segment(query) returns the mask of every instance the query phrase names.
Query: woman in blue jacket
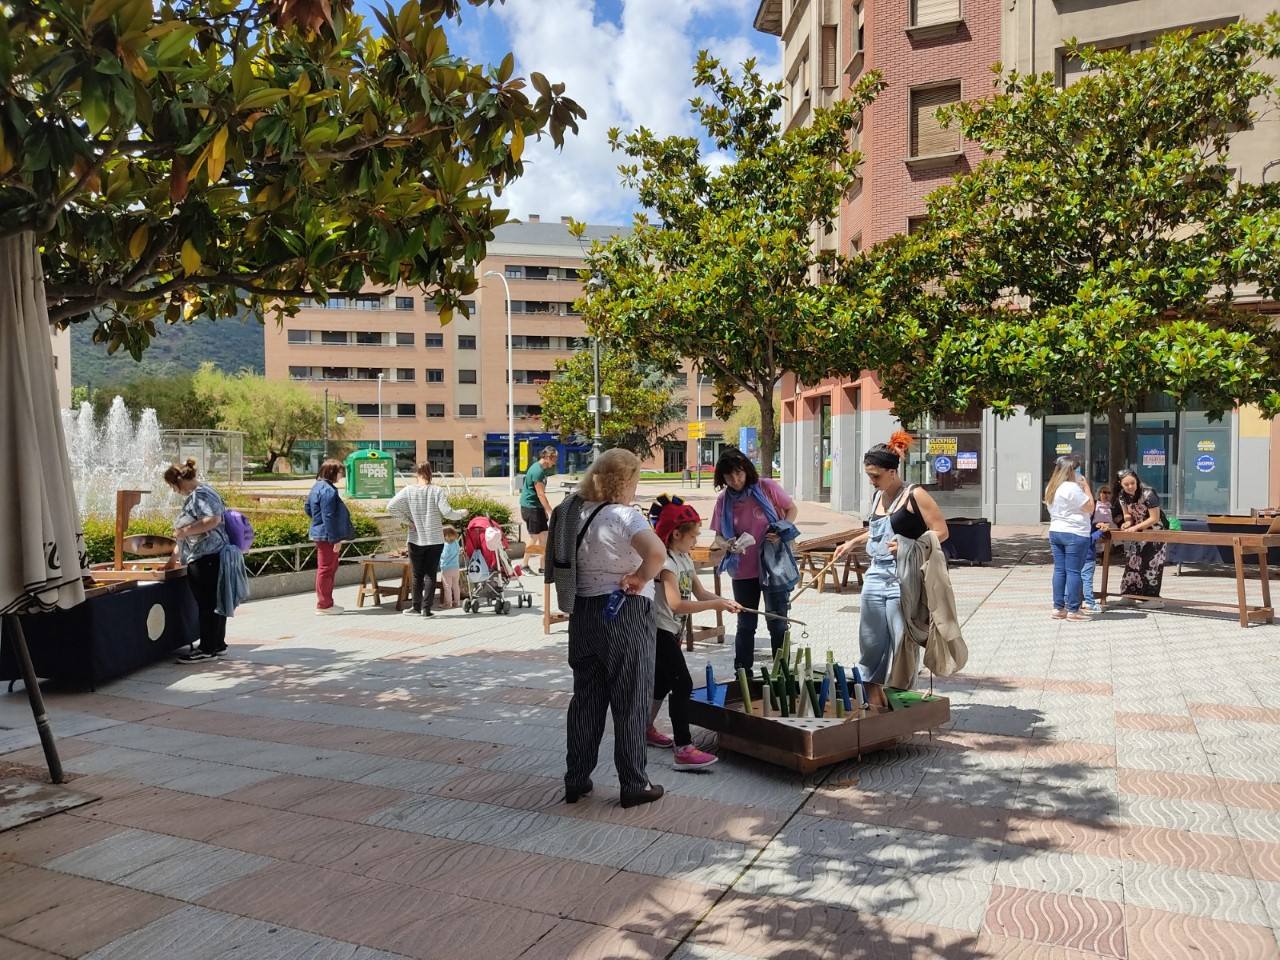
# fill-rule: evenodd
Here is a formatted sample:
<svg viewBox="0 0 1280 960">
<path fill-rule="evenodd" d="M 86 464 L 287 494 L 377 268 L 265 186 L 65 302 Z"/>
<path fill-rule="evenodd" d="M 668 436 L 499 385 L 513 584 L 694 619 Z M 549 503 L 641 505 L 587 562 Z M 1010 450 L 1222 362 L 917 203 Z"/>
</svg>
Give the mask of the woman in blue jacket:
<svg viewBox="0 0 1280 960">
<path fill-rule="evenodd" d="M 342 542 L 354 539 L 355 533 L 349 511 L 339 495 L 336 484 L 345 471 L 341 461 L 329 459 L 322 463 L 316 481 L 308 495 L 303 509 L 311 521 L 309 536 L 316 544 L 317 559 L 316 588 L 317 601 L 316 612 L 323 615 L 340 614 L 344 608 L 333 603 L 333 589 L 338 563 L 338 551 Z"/>
</svg>

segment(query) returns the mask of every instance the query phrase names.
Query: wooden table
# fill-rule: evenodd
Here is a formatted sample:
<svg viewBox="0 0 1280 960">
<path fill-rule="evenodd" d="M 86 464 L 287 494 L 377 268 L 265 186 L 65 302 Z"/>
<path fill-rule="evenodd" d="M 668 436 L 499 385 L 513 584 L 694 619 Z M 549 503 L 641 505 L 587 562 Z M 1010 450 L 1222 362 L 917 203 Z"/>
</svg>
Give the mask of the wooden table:
<svg viewBox="0 0 1280 960">
<path fill-rule="evenodd" d="M 724 644 L 726 632 L 723 613 L 717 610 L 715 613 L 716 623 L 714 627 L 710 626 L 694 627 L 692 616 L 686 618 L 685 635 L 686 651 L 692 651 L 696 640 L 716 639 L 718 643 Z M 716 567 L 718 559 L 713 560 L 711 548 L 707 546 L 696 546 L 690 554 L 696 571 Z M 714 591 L 717 595 L 721 595 L 722 581 L 720 572 L 716 569 L 713 575 Z M 659 582 L 658 589 L 662 588 Z"/>
<path fill-rule="evenodd" d="M 793 543 L 793 551 L 802 576 L 795 597 L 814 586 L 821 594 L 829 578 L 834 592 L 841 592 L 848 587 L 850 572 L 855 575 L 859 591 L 863 583 L 863 568 L 857 555 L 858 551 L 850 551 L 844 559 L 842 573 L 837 572 L 838 564 L 829 563 L 837 546 L 860 533 L 862 529 L 851 529 Z"/>
<path fill-rule="evenodd" d="M 1240 534 L 1227 531 L 1181 531 L 1151 529 L 1140 531 L 1111 530 L 1103 533 L 1102 584 L 1098 600 L 1100 606 L 1105 606 L 1108 591 L 1111 551 L 1114 543 L 1183 543 L 1207 546 L 1229 546 L 1233 551 L 1237 592 L 1237 607 L 1241 627 L 1248 627 L 1252 623 L 1274 623 L 1274 612 L 1271 604 L 1267 555 L 1267 549 L 1280 546 L 1280 534 Z M 1262 605 L 1250 606 L 1247 602 L 1244 559 L 1246 555 L 1256 555 L 1259 569 Z M 1172 606 L 1199 607 L 1229 609 L 1229 605 L 1211 601 L 1178 600 L 1165 602 Z M 1151 599 L 1138 595 L 1121 595 L 1130 599 Z"/>
<path fill-rule="evenodd" d="M 412 601 L 412 568 L 410 560 L 404 556 L 388 554 L 379 554 L 354 558 L 350 562 L 361 562 L 361 578 L 357 592 L 356 607 L 363 608 L 366 597 L 371 595 L 375 606 L 380 606 L 383 593 L 396 592 L 395 610 L 399 611 Z M 380 568 L 389 568 L 400 575 L 399 585 L 385 588 L 380 582 L 378 572 Z M 443 602 L 444 593 L 443 578 L 437 575 L 435 584 L 439 602 Z M 470 593 L 464 571 L 459 581 L 461 594 L 465 596 Z"/>
</svg>

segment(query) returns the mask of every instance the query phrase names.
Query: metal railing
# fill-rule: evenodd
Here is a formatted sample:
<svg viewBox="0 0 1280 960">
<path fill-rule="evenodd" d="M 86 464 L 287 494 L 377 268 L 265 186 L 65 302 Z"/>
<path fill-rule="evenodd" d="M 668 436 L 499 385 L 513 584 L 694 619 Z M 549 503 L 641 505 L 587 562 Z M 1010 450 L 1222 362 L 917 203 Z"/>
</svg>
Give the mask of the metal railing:
<svg viewBox="0 0 1280 960">
<path fill-rule="evenodd" d="M 246 569 L 251 578 L 273 574 L 302 572 L 316 568 L 316 544 L 311 541 L 307 542 L 264 547 L 254 547 L 244 553 Z M 376 553 L 379 546 L 388 539 L 382 535 L 355 539 L 344 543 L 339 553 L 339 558 Z"/>
</svg>

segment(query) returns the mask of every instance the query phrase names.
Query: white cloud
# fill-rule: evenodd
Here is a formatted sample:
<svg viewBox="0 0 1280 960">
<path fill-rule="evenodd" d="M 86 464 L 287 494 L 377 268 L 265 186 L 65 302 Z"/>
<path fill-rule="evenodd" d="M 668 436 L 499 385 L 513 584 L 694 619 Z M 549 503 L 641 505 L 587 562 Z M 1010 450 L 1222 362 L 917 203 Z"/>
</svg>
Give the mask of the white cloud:
<svg viewBox="0 0 1280 960">
<path fill-rule="evenodd" d="M 508 0 L 494 11 L 507 30 L 521 75 L 537 70 L 566 85 L 566 92 L 589 112 L 577 136 L 568 135 L 562 152 L 554 150 L 548 138 L 525 147 L 526 174 L 505 192 L 499 203 L 519 219 L 535 213 L 548 220 L 565 215 L 598 223 L 627 221 L 636 200 L 618 182 L 616 166 L 624 158 L 608 149 L 607 130 L 614 125 L 628 132 L 643 124 L 660 136 L 698 132 L 687 102 L 692 95 L 691 70 L 698 48 L 705 47 L 734 66 L 753 54 L 761 58 L 760 67 L 771 80 L 780 73 L 780 54 L 771 38 L 754 34 L 751 19 L 758 0 L 622 0 L 622 15 L 618 23 L 596 17 L 592 0 Z"/>
</svg>

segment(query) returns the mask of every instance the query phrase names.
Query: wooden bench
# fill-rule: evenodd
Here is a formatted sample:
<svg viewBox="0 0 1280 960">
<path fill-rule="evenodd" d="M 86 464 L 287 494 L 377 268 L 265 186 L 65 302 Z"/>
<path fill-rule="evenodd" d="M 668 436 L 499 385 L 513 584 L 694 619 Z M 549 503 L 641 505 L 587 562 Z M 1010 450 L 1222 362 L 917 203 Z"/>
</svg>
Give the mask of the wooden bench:
<svg viewBox="0 0 1280 960">
<path fill-rule="evenodd" d="M 362 609 L 366 598 L 371 596 L 375 606 L 380 606 L 383 594 L 396 593 L 395 609 L 401 612 L 412 600 L 412 567 L 408 558 L 388 555 L 376 555 L 360 559 L 362 570 L 356 598 L 356 606 Z M 396 586 L 387 587 L 378 575 L 379 568 L 391 568 L 400 572 L 400 580 Z M 444 595 L 443 577 L 436 577 L 437 604 L 443 603 Z M 459 578 L 460 594 L 465 597 L 470 592 L 465 574 Z"/>
<path fill-rule="evenodd" d="M 1106 606 L 1112 546 L 1117 543 L 1182 543 L 1206 546 L 1231 546 L 1234 558 L 1237 599 L 1236 608 L 1242 628 L 1254 623 L 1274 623 L 1274 612 L 1271 604 L 1267 550 L 1280 545 L 1280 533 L 1242 534 L 1225 531 L 1179 531 L 1159 529 L 1148 529 L 1140 531 L 1110 530 L 1103 533 L 1102 582 L 1098 600 L 1100 608 Z M 1262 602 L 1260 606 L 1250 606 L 1247 601 L 1244 557 L 1251 554 L 1257 555 Z M 1229 605 L 1212 601 L 1170 600 L 1160 598 L 1166 605 L 1173 607 L 1230 609 Z M 1156 599 L 1140 595 L 1120 595 L 1124 598 L 1139 601 Z"/>
<path fill-rule="evenodd" d="M 801 582 L 794 597 L 812 587 L 822 594 L 829 581 L 832 591 L 839 593 L 848 588 L 850 573 L 856 577 L 858 591 L 862 588 L 864 571 L 857 551 L 850 551 L 843 560 L 843 571 L 839 570 L 841 565 L 831 563 L 836 547 L 860 533 L 862 529 L 850 529 L 794 543 L 793 549 L 801 575 Z"/>
</svg>

